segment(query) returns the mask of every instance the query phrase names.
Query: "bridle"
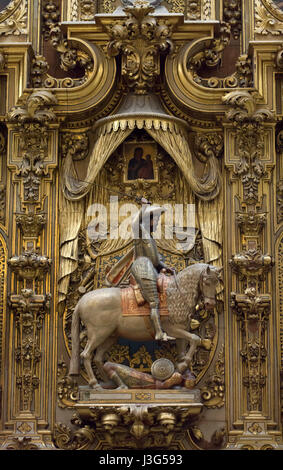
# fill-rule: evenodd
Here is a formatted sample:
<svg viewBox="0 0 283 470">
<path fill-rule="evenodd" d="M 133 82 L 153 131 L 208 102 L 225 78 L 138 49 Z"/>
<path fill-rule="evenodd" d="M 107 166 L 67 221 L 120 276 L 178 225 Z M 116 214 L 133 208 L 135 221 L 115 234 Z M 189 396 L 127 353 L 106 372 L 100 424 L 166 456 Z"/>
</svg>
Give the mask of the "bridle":
<svg viewBox="0 0 283 470">
<path fill-rule="evenodd" d="M 214 278 L 214 276 L 212 275 L 207 275 L 206 268 L 201 272 L 199 282 L 199 287 L 201 294 L 203 297 L 203 298 L 208 300 L 215 301 L 215 296 L 205 296 L 204 293 L 204 277 L 209 278 Z M 181 295 L 185 300 L 186 298 L 186 297 L 185 293 L 181 290 L 177 279 L 176 272 L 174 269 L 174 277 L 175 283 Z"/>
<path fill-rule="evenodd" d="M 215 301 L 215 296 L 208 296 L 204 294 L 204 277 L 208 278 L 214 278 L 214 276 L 212 275 L 207 275 L 206 268 L 201 272 L 199 282 L 199 286 L 201 293 L 201 294 L 205 301 L 206 299 L 208 300 Z"/>
</svg>

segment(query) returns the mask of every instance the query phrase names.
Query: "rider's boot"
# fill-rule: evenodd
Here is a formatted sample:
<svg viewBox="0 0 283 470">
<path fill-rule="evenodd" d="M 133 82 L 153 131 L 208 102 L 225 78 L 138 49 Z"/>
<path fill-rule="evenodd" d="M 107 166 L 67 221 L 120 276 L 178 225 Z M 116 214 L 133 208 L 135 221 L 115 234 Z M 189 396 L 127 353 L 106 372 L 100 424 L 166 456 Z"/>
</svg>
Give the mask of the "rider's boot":
<svg viewBox="0 0 283 470">
<path fill-rule="evenodd" d="M 151 308 L 151 320 L 153 324 L 155 331 L 155 339 L 157 340 L 166 341 L 171 340 L 175 340 L 175 338 L 168 336 L 167 333 L 162 330 L 160 319 L 159 309 L 157 308 Z"/>
</svg>

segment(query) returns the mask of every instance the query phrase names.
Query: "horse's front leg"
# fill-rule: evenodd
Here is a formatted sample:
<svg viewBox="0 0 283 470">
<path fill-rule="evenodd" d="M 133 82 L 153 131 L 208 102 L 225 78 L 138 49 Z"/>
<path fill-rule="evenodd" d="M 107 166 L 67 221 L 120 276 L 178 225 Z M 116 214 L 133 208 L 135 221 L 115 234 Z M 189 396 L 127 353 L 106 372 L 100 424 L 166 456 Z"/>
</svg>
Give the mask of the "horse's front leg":
<svg viewBox="0 0 283 470">
<path fill-rule="evenodd" d="M 178 363 L 184 361 L 186 353 L 188 342 L 188 340 L 187 339 L 183 339 L 177 338 L 176 340 L 177 358 Z"/>
<path fill-rule="evenodd" d="M 170 325 L 168 328 L 169 334 L 174 336 L 181 341 L 179 346 L 181 354 L 180 357 L 180 361 L 177 365 L 177 370 L 182 374 L 187 368 L 191 369 L 193 356 L 197 348 L 201 343 L 201 338 L 198 336 L 185 330 L 181 325 Z M 182 346 L 184 349 L 184 344 L 185 344 L 183 340 L 186 340 L 186 343 L 189 342 L 190 346 L 189 350 L 187 354 L 185 354 L 185 350 L 182 351 Z M 178 345 L 178 340 L 177 342 Z"/>
</svg>

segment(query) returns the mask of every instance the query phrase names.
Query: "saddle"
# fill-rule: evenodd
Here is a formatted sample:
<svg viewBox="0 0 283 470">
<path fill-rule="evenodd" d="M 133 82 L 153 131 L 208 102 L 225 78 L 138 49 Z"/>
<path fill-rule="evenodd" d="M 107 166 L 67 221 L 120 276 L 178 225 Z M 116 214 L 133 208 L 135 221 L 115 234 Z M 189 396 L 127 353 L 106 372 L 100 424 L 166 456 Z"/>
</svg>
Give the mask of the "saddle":
<svg viewBox="0 0 283 470">
<path fill-rule="evenodd" d="M 122 309 L 123 315 L 130 316 L 150 316 L 150 307 L 148 303 L 144 298 L 140 289 L 133 276 L 130 276 L 130 287 L 125 288 L 121 289 L 121 297 Z M 160 306 L 160 315 L 168 315 L 167 301 L 166 294 L 167 286 L 171 278 L 162 273 L 158 276 L 157 282 L 157 286 L 159 298 Z"/>
</svg>

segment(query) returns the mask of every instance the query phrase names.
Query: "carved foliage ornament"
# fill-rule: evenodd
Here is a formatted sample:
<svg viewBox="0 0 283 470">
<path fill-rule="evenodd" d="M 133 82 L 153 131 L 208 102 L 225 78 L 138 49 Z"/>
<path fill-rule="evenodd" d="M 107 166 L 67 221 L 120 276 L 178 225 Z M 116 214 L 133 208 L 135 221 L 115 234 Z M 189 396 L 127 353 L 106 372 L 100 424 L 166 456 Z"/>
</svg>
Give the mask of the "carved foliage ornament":
<svg viewBox="0 0 283 470">
<path fill-rule="evenodd" d="M 50 295 L 37 295 L 30 289 L 22 289 L 20 295 L 14 294 L 10 295 L 10 304 L 11 310 L 14 314 L 16 329 L 16 338 L 15 357 L 17 365 L 16 381 L 16 385 L 20 392 L 20 409 L 26 411 L 31 409 L 34 391 L 39 387 L 40 379 L 38 373 L 38 364 L 41 360 L 41 334 L 44 317 L 50 307 Z"/>
<path fill-rule="evenodd" d="M 27 122 L 34 122 L 34 121 L 42 123 L 47 121 L 48 122 L 55 120 L 56 118 L 51 106 L 57 104 L 57 99 L 50 91 L 40 90 L 29 95 L 25 102 L 23 106 L 17 106 L 12 108 L 8 114 L 8 120 L 11 122 L 16 122 L 20 124 Z"/>
<path fill-rule="evenodd" d="M 189 59 L 187 66 L 189 71 L 191 71 L 194 81 L 200 85 L 210 88 L 236 88 L 234 87 L 244 88 L 251 87 L 253 82 L 252 59 L 246 54 L 240 55 L 236 63 L 236 69 L 235 73 L 228 77 L 222 78 L 214 76 L 207 78 L 201 76 L 199 72 L 201 68 L 205 67 L 209 69 L 215 69 L 220 64 L 224 50 L 230 41 L 231 35 L 231 28 L 234 23 L 224 22 L 220 24 L 220 29 L 216 37 L 211 41 L 209 45 L 205 45 L 204 49 Z"/>
<path fill-rule="evenodd" d="M 232 33 L 234 38 L 234 39 L 238 39 L 240 35 L 242 28 L 242 1 L 240 0 L 224 0 L 223 5 L 223 12 L 224 20 L 228 23 L 230 24 Z"/>
<path fill-rule="evenodd" d="M 225 391 L 225 376 L 224 378 L 225 370 L 224 345 L 222 345 L 217 358 L 214 368 L 214 373 L 208 377 L 210 378 L 206 382 L 205 386 L 201 388 L 201 396 L 204 401 L 204 405 L 208 408 L 220 408 L 224 405 Z"/>
<path fill-rule="evenodd" d="M 242 337 L 242 347 L 240 352 L 243 363 L 243 383 L 248 392 L 248 402 L 247 406 L 249 411 L 262 411 L 263 407 L 263 388 L 265 387 L 267 378 L 266 363 L 267 352 L 266 345 L 266 333 L 270 311 L 271 300 L 270 295 L 258 294 L 255 288 L 249 286 L 243 294 L 231 293 L 231 306 L 241 325 Z"/>
<path fill-rule="evenodd" d="M 44 39 L 49 40 L 60 55 L 60 65 L 61 69 L 67 72 L 73 70 L 77 67 L 84 69 L 85 73 L 83 77 L 74 79 L 68 77 L 61 79 L 57 79 L 47 74 L 48 69 L 48 65 L 45 58 L 42 56 L 36 56 L 32 64 L 32 81 L 35 86 L 50 88 L 59 88 L 79 86 L 87 80 L 93 68 L 93 61 L 88 52 L 79 47 L 75 46 L 72 41 L 67 41 L 61 30 L 60 23 L 60 13 L 57 4 L 51 0 L 45 0 L 43 6 L 43 13 L 42 13 L 44 24 L 43 28 L 44 32 Z"/>
<path fill-rule="evenodd" d="M 38 200 L 39 194 L 40 179 L 46 172 L 45 166 L 43 162 L 48 148 L 48 124 L 56 120 L 56 117 L 53 111 L 52 106 L 57 103 L 57 98 L 50 92 L 45 90 L 41 90 L 33 93 L 27 98 L 23 105 L 19 106 L 13 107 L 8 114 L 9 121 L 16 124 L 20 137 L 20 142 L 19 146 L 22 153 L 22 160 L 17 171 L 18 176 L 23 177 L 25 200 L 32 201 Z"/>
<path fill-rule="evenodd" d="M 255 0 L 255 33 L 262 35 L 275 35 L 277 36 L 281 34 L 283 30 L 283 10 L 277 4 L 276 0 Z"/>
<path fill-rule="evenodd" d="M 168 0 L 169 9 L 171 13 L 181 13 L 186 15 L 186 19 L 191 20 L 207 20 L 211 19 L 212 7 L 212 0 L 192 0 L 188 1 L 184 0 Z"/>
<path fill-rule="evenodd" d="M 149 15 L 155 10 L 150 6 L 124 8 L 127 18 L 125 21 L 116 23 L 112 26 L 108 27 L 108 32 L 111 38 L 107 50 L 110 57 L 122 54 L 122 74 L 125 82 L 128 88 L 138 94 L 144 94 L 155 87 L 158 78 L 160 74 L 160 53 L 170 53 L 173 49 L 173 44 L 171 40 L 172 27 L 167 20 L 159 20 Z"/>
<path fill-rule="evenodd" d="M 273 119 L 273 114 L 270 110 L 262 108 L 257 109 L 256 102 L 254 96 L 245 91 L 235 91 L 226 95 L 223 99 L 224 103 L 228 105 L 229 109 L 226 114 L 226 118 L 233 123 L 236 131 L 237 139 L 237 147 L 236 151 L 238 154 L 239 163 L 235 165 L 234 175 L 240 176 L 243 186 L 245 203 L 253 204 L 258 201 L 258 188 L 260 180 L 264 175 L 266 170 L 264 164 L 261 162 L 264 150 L 264 128 L 263 123 Z"/>
<path fill-rule="evenodd" d="M 277 187 L 277 222 L 280 223 L 282 222 L 283 218 L 283 181 L 279 181 Z"/>
<path fill-rule="evenodd" d="M 72 0 L 71 7 L 71 20 L 74 21 L 89 21 L 94 19 L 94 15 L 98 12 L 97 9 L 97 4 L 98 3 L 93 0 Z M 114 11 L 107 11 L 104 7 L 102 12 L 107 13 L 111 13 Z"/>
<path fill-rule="evenodd" d="M 39 254 L 32 251 L 27 251 L 18 256 L 13 256 L 8 262 L 9 265 L 19 278 L 20 279 L 32 280 L 35 279 L 43 279 L 44 274 L 49 270 L 51 264 L 51 260 L 47 257 Z"/>
<path fill-rule="evenodd" d="M 127 405 L 111 407 L 97 406 L 86 409 L 81 413 L 74 415 L 71 423 L 79 427 L 79 431 L 73 431 L 68 427 L 60 423 L 56 424 L 53 437 L 56 447 L 67 450 L 79 450 L 92 448 L 95 441 L 95 434 L 98 433 L 103 436 L 104 440 L 108 448 L 131 448 L 135 449 L 146 448 L 172 448 L 174 436 L 183 429 L 189 426 L 192 418 L 191 412 L 188 408 L 180 406 L 142 405 Z"/>
<path fill-rule="evenodd" d="M 27 20 L 28 4 L 27 0 L 13 0 L 15 1 L 10 1 L 6 8 L 0 12 L 0 36 L 3 35 L 7 36 L 10 35 L 16 35 L 27 34 Z"/>
<path fill-rule="evenodd" d="M 5 222 L 6 202 L 6 186 L 4 183 L 0 183 L 0 223 L 4 223 Z M 6 150 L 6 138 L 3 132 L 0 129 L 0 165 L 2 165 L 3 155 Z"/>
</svg>

